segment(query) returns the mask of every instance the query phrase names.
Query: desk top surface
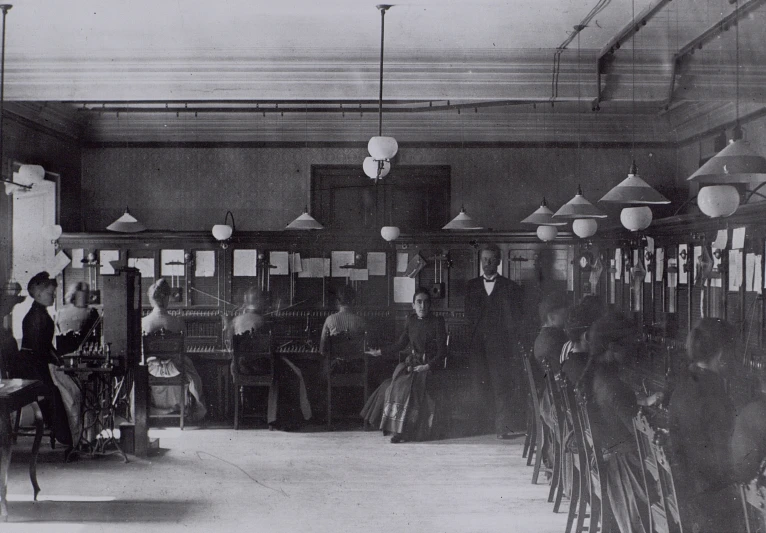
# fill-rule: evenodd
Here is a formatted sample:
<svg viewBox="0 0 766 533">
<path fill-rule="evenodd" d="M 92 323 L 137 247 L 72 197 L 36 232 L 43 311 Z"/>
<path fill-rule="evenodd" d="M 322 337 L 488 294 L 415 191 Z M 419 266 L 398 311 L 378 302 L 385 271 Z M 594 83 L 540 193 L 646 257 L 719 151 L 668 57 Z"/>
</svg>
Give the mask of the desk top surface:
<svg viewBox="0 0 766 533">
<path fill-rule="evenodd" d="M 16 393 L 25 392 L 28 390 L 41 389 L 44 391 L 44 386 L 42 382 L 37 380 L 15 379 L 3 379 L 0 383 L 0 399 L 10 397 Z"/>
</svg>

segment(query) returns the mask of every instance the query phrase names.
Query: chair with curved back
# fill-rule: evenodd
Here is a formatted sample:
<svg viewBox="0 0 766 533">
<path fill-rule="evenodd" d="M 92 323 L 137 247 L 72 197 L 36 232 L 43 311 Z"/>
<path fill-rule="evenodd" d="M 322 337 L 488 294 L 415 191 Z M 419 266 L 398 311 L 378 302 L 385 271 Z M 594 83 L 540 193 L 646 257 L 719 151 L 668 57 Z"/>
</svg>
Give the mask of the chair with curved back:
<svg viewBox="0 0 766 533">
<path fill-rule="evenodd" d="M 760 473 L 756 478 L 747 483 L 740 484 L 741 497 L 743 504 L 747 533 L 762 533 L 766 531 L 766 460 L 760 464 Z"/>
<path fill-rule="evenodd" d="M 649 513 L 651 531 L 662 533 L 683 533 L 677 496 L 669 457 L 666 453 L 665 448 L 668 432 L 660 428 L 654 427 L 640 409 L 633 421 L 643 477 L 644 485 L 648 500 Z"/>
<path fill-rule="evenodd" d="M 529 390 L 529 402 L 531 403 L 533 415 L 527 430 L 527 436 L 525 444 L 527 448 L 527 465 L 531 465 L 534 457 L 534 465 L 531 484 L 537 484 L 542 463 L 542 451 L 544 442 L 543 425 L 541 417 L 540 405 L 539 400 L 540 396 L 537 387 L 533 371 L 530 353 L 526 350 L 522 350 L 522 358 L 525 371 L 527 378 Z"/>
<path fill-rule="evenodd" d="M 366 333 L 361 335 L 352 335 L 348 333 L 341 333 L 328 337 L 326 356 L 324 363 L 324 373 L 326 381 L 326 423 L 328 427 L 332 425 L 332 392 L 334 388 L 361 388 L 363 392 L 363 406 L 369 397 L 368 374 L 368 357 L 366 353 Z M 355 415 L 360 411 L 356 410 Z"/>
<path fill-rule="evenodd" d="M 559 388 L 549 361 L 543 361 L 544 377 L 547 389 L 547 393 L 550 400 L 553 415 L 551 432 L 554 461 L 548 500 L 550 502 L 554 502 L 554 512 L 558 512 L 564 492 L 564 457 L 563 444 L 567 435 L 565 431 L 566 425 L 566 413 L 564 409 Z"/>
<path fill-rule="evenodd" d="M 162 377 L 149 375 L 148 379 L 149 391 L 153 387 L 181 387 L 180 413 L 159 414 L 150 412 L 148 416 L 149 421 L 173 418 L 179 418 L 179 426 L 183 431 L 186 412 L 186 400 L 188 387 L 184 359 L 184 336 L 182 332 L 168 332 L 163 329 L 144 335 L 142 339 L 142 362 L 154 356 L 161 361 L 171 360 L 180 374 L 174 376 Z"/>
<path fill-rule="evenodd" d="M 583 441 L 583 434 L 577 410 L 577 404 L 573 388 L 564 374 L 560 372 L 555 375 L 563 416 L 561 422 L 562 435 L 561 460 L 562 464 L 566 464 L 565 456 L 569 454 L 572 458 L 572 478 L 570 494 L 570 506 L 565 529 L 565 533 L 570 533 L 575 525 L 575 533 L 580 533 L 586 530 L 585 519 L 589 518 L 588 507 L 590 503 L 589 488 L 588 462 Z"/>
<path fill-rule="evenodd" d="M 231 369 L 234 392 L 234 426 L 235 430 L 239 429 L 240 422 L 243 417 L 243 411 L 242 407 L 245 387 L 260 387 L 269 389 L 271 394 L 275 378 L 275 360 L 273 338 L 271 331 L 249 331 L 233 337 L 232 350 L 233 348 Z M 265 417 L 268 421 L 268 406 Z"/>
</svg>

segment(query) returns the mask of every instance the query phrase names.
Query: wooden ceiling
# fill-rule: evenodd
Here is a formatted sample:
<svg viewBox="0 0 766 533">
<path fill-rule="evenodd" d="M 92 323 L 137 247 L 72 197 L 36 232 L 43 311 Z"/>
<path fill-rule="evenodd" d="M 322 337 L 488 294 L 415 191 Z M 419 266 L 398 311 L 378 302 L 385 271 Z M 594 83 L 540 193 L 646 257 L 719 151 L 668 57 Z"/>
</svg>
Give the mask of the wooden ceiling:
<svg viewBox="0 0 766 533">
<path fill-rule="evenodd" d="M 766 33 L 764 0 L 501 0 L 461 1 L 413 0 L 390 8 L 385 17 L 385 36 L 383 133 L 395 136 L 400 143 L 480 143 L 574 141 L 586 134 L 588 142 L 678 142 L 731 123 L 735 115 L 735 97 L 738 93 L 740 117 L 760 115 L 766 105 L 764 40 Z M 231 0 L 214 3 L 190 0 L 180 3 L 135 0 L 124 2 L 39 0 L 19 3 L 9 12 L 7 22 L 5 86 L 6 111 L 89 143 L 233 142 L 284 143 L 359 143 L 377 133 L 381 16 L 374 3 L 365 0 L 289 1 L 284 2 Z M 737 54 L 741 64 L 738 77 L 735 68 Z"/>
</svg>

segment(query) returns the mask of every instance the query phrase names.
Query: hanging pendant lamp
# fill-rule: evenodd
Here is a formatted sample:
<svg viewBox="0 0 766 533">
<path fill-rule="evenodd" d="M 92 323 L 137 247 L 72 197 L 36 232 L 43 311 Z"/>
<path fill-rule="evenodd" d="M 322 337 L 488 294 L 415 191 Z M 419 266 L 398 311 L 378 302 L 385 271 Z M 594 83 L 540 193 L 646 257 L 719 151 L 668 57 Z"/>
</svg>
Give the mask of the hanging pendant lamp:
<svg viewBox="0 0 766 533">
<path fill-rule="evenodd" d="M 583 196 L 582 190 L 579 186 L 577 194 L 570 200 L 555 212 L 552 217 L 567 220 L 590 218 L 604 218 L 608 217 Z"/>
<path fill-rule="evenodd" d="M 108 226 L 106 229 L 110 231 L 125 233 L 135 233 L 143 231 L 146 229 L 144 225 L 138 221 L 135 217 L 130 214 L 128 207 L 126 207 L 124 214 Z"/>
<path fill-rule="evenodd" d="M 521 223 L 530 224 L 553 226 L 566 225 L 566 222 L 561 220 L 557 220 L 553 218 L 553 212 L 549 209 L 545 198 L 543 198 L 540 207 L 530 215 L 521 221 Z"/>
<path fill-rule="evenodd" d="M 643 180 L 638 174 L 635 161 L 633 161 L 630 168 L 627 178 L 613 188 L 599 200 L 602 202 L 638 205 L 651 205 L 670 204 L 669 200 Z"/>
<path fill-rule="evenodd" d="M 284 229 L 291 230 L 316 230 L 323 229 L 323 225 L 321 224 L 308 213 L 308 208 L 306 207 L 301 215 L 287 225 Z"/>
<path fill-rule="evenodd" d="M 461 206 L 460 213 L 442 228 L 444 230 L 479 230 L 483 229 L 480 225 L 471 218 L 466 212 L 464 206 Z"/>
</svg>

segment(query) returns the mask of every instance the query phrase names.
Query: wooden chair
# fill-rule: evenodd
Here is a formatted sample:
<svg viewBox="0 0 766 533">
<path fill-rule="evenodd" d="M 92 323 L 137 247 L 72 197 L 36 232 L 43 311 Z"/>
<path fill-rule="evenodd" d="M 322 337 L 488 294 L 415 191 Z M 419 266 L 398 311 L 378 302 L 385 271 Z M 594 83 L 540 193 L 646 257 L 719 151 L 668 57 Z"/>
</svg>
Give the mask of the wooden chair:
<svg viewBox="0 0 766 533">
<path fill-rule="evenodd" d="M 366 334 L 354 336 L 346 333 L 328 337 L 326 357 L 324 362 L 325 366 L 326 392 L 326 423 L 329 428 L 332 423 L 332 388 L 346 387 L 363 389 L 363 406 L 369 397 L 368 374 L 368 357 L 365 352 L 366 346 Z"/>
<path fill-rule="evenodd" d="M 585 520 L 590 517 L 588 510 L 590 502 L 589 493 L 590 489 L 588 461 L 583 440 L 583 432 L 580 424 L 574 390 L 563 373 L 559 372 L 555 375 L 555 379 L 564 417 L 561 420 L 562 437 L 561 458 L 562 465 L 566 464 L 565 456 L 571 456 L 572 472 L 572 484 L 570 494 L 570 505 L 565 529 L 565 533 L 571 533 L 573 526 L 576 533 L 581 533 L 586 530 Z"/>
<path fill-rule="evenodd" d="M 581 436 L 580 440 L 585 451 L 586 463 L 585 474 L 588 480 L 588 492 L 590 512 L 590 518 L 588 526 L 589 533 L 600 531 L 606 532 L 611 530 L 611 519 L 609 501 L 606 489 L 606 469 L 601 446 L 594 437 L 591 425 L 587 393 L 575 387 L 575 395 L 577 410 L 577 419 L 579 423 L 575 422 L 575 432 L 579 432 Z"/>
<path fill-rule="evenodd" d="M 275 360 L 273 338 L 271 332 L 255 332 L 251 331 L 239 335 L 235 335 L 233 339 L 232 379 L 234 391 L 234 429 L 238 430 L 241 418 L 243 418 L 242 407 L 245 387 L 265 387 L 271 391 L 275 378 Z"/>
<path fill-rule="evenodd" d="M 531 484 L 537 484 L 542 462 L 542 451 L 544 442 L 543 425 L 540 408 L 539 395 L 536 384 L 529 352 L 525 350 L 522 354 L 523 363 L 528 382 L 529 393 L 529 397 L 533 413 L 531 428 L 528 427 L 527 435 L 529 435 L 531 430 L 531 437 L 528 444 L 527 455 L 527 465 L 531 465 L 534 454 L 534 465 Z"/>
<path fill-rule="evenodd" d="M 665 451 L 665 445 L 668 434 L 666 430 L 656 429 L 651 425 L 641 409 L 633 420 L 643 475 L 644 485 L 648 500 L 650 523 L 650 531 L 662 533 L 683 533 L 677 497 L 669 458 Z"/>
<path fill-rule="evenodd" d="M 543 367 L 545 374 L 544 378 L 549 394 L 552 410 L 555 417 L 551 431 L 551 444 L 553 447 L 554 462 L 548 499 L 549 502 L 554 502 L 554 512 L 558 512 L 564 492 L 564 478 L 563 474 L 564 462 L 563 444 L 567 434 L 563 430 L 566 426 L 566 415 L 557 382 L 552 369 L 548 361 L 543 361 Z"/>
<path fill-rule="evenodd" d="M 740 484 L 741 497 L 743 504 L 747 533 L 761 533 L 766 532 L 766 460 L 761 464 L 760 475 L 748 483 Z"/>
<path fill-rule="evenodd" d="M 172 360 L 180 374 L 172 377 L 161 377 L 149 375 L 148 379 L 149 391 L 154 386 L 180 387 L 182 392 L 180 406 L 180 413 L 148 414 L 149 423 L 153 420 L 161 420 L 171 418 L 179 418 L 180 429 L 184 430 L 186 395 L 187 387 L 186 372 L 184 360 L 184 337 L 182 333 L 167 332 L 163 329 L 143 336 L 142 343 L 142 360 L 145 361 L 152 357 L 162 360 Z"/>
</svg>

